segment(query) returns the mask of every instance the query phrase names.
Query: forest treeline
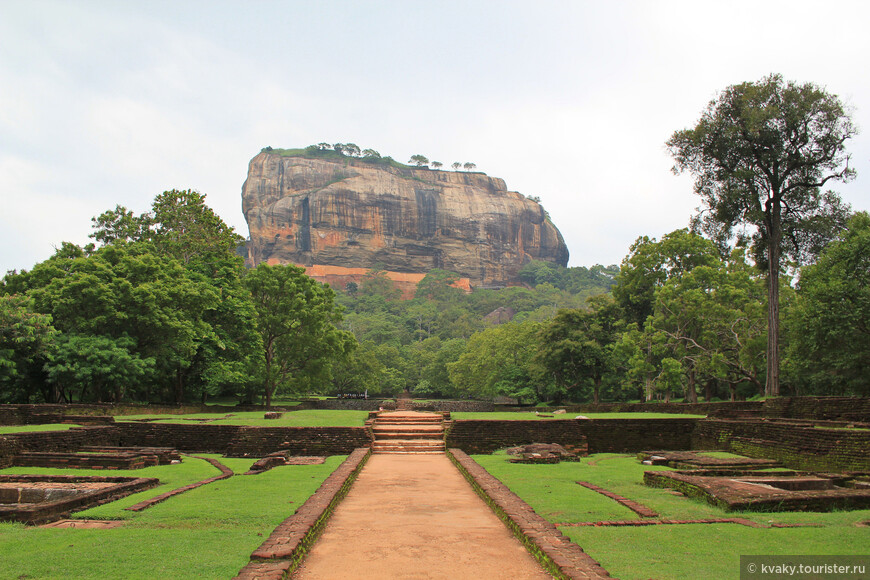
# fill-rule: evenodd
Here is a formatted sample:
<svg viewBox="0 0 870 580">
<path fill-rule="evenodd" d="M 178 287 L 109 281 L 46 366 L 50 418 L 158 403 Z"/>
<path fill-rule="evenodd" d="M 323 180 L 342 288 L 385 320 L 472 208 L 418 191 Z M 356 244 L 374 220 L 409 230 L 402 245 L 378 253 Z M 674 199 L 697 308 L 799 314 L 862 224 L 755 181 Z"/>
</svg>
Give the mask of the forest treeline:
<svg viewBox="0 0 870 580">
<path fill-rule="evenodd" d="M 420 397 L 485 398 L 508 395 L 523 402 L 621 400 L 681 397 L 686 399 L 748 397 L 762 393 L 765 379 L 766 309 L 765 277 L 740 246 L 724 255 L 715 242 L 684 229 L 655 238 L 639 237 L 621 265 L 565 268 L 548 262 L 529 262 L 519 273 L 526 286 L 477 290 L 469 294 L 451 285 L 458 275 L 435 269 L 422 280 L 413 299 L 405 300 L 383 271 L 372 269 L 361 281 L 336 291 L 307 277 L 300 267 L 262 265 L 248 271 L 235 250 L 242 239 L 206 205 L 204 194 L 172 190 L 157 196 L 150 212 L 138 216 L 120 206 L 93 219 L 93 244 L 81 247 L 66 243 L 49 259 L 24 272 L 8 272 L 0 288 L 0 392 L 1 402 L 179 402 L 231 396 L 242 402 L 270 402 L 274 394 L 363 393 L 391 396 L 407 388 Z M 782 278 L 786 393 L 870 395 L 863 374 L 869 362 L 867 281 L 870 276 L 870 216 L 858 212 L 797 278 Z"/>
<path fill-rule="evenodd" d="M 394 394 L 407 389 L 422 397 L 484 398 L 508 396 L 525 403 L 574 401 L 743 398 L 785 394 L 870 396 L 870 214 L 853 211 L 826 185 L 855 176 L 843 144 L 857 132 L 839 98 L 810 83 L 798 84 L 772 74 L 759 81 L 730 86 L 709 104 L 695 127 L 676 132 L 666 144 L 675 160 L 674 171 L 692 173 L 702 203 L 689 228 L 635 240 L 619 267 L 565 268 L 545 262 L 526 263 L 519 274 L 525 286 L 465 293 L 452 285 L 457 274 L 435 269 L 422 280 L 413 299 L 404 301 L 385 273 L 374 267 L 361 281 L 336 290 L 315 282 L 298 267 L 261 265 L 247 271 L 236 251 L 243 240 L 206 205 L 204 196 L 194 191 L 167 191 L 155 198 L 151 211 L 138 215 L 120 206 L 93 219 L 93 244 L 83 247 L 67 244 L 30 271 L 7 273 L 0 286 L 0 402 L 115 401 L 158 402 L 204 401 L 220 395 L 269 404 L 275 394 L 318 393 Z"/>
</svg>

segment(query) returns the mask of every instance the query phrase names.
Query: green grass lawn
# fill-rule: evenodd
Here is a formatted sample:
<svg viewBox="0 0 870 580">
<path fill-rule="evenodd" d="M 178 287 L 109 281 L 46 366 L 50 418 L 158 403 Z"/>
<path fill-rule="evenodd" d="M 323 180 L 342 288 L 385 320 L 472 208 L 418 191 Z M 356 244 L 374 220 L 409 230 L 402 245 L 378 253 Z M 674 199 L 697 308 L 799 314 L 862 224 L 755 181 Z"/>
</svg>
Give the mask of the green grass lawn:
<svg viewBox="0 0 870 580">
<path fill-rule="evenodd" d="M 864 554 L 870 542 L 870 528 L 856 526 L 860 522 L 870 520 L 870 510 L 826 513 L 805 512 L 793 513 L 728 513 L 702 502 L 670 494 L 668 490 L 644 486 L 641 479 L 644 471 L 670 469 L 642 465 L 631 455 L 599 454 L 585 458 L 580 462 L 549 465 L 510 464 L 504 451 L 491 455 L 474 455 L 474 459 L 531 505 L 537 513 L 554 523 L 569 523 L 641 519 L 636 514 L 612 500 L 576 484 L 578 480 L 587 481 L 656 510 L 663 519 L 696 519 L 742 517 L 767 525 L 774 523 L 812 523 L 824 526 L 774 529 L 757 529 L 735 524 L 698 524 L 633 527 L 560 527 L 561 531 L 599 562 L 614 576 L 622 579 L 739 578 L 739 555 L 839 554 L 844 555 Z"/>
<path fill-rule="evenodd" d="M 336 455 L 322 465 L 280 467 L 256 476 L 239 475 L 207 485 L 169 499 L 142 512 L 125 512 L 123 508 L 175 488 L 216 475 L 219 471 L 205 461 L 188 457 L 179 465 L 159 466 L 129 471 L 112 471 L 111 475 L 159 477 L 164 485 L 111 503 L 74 514 L 75 518 L 126 519 L 125 526 L 113 529 L 47 529 L 0 522 L 0 578 L 100 578 L 170 579 L 187 578 L 232 578 L 249 560 L 250 553 L 263 542 L 277 525 L 292 514 L 345 458 Z M 0 473 L 58 473 L 92 475 L 105 473 L 88 470 L 55 470 L 31 468 L 9 468 Z M 254 460 L 221 458 L 221 462 L 239 473 L 245 472 Z"/>
<path fill-rule="evenodd" d="M 264 419 L 264 411 L 225 413 L 201 413 L 186 415 L 157 415 L 153 414 L 116 416 L 115 420 L 119 422 L 147 418 L 152 419 L 157 418 L 159 423 L 234 425 L 276 427 L 299 426 L 305 427 L 318 426 L 364 426 L 369 411 L 339 410 L 302 410 L 285 412 L 280 419 Z M 199 421 L 203 418 L 212 420 L 208 422 Z"/>
<path fill-rule="evenodd" d="M 0 426 L 0 435 L 12 433 L 34 432 L 53 431 L 63 431 L 80 425 L 68 424 L 42 424 L 38 425 L 22 425 Z"/>
<path fill-rule="evenodd" d="M 571 412 L 549 416 L 540 416 L 532 412 L 519 412 L 498 411 L 494 412 L 451 412 L 451 418 L 458 420 L 530 420 L 547 421 L 573 419 L 579 415 L 592 419 L 647 419 L 670 418 L 703 418 L 703 415 L 656 413 L 652 412 L 634 413 L 581 413 Z"/>
</svg>

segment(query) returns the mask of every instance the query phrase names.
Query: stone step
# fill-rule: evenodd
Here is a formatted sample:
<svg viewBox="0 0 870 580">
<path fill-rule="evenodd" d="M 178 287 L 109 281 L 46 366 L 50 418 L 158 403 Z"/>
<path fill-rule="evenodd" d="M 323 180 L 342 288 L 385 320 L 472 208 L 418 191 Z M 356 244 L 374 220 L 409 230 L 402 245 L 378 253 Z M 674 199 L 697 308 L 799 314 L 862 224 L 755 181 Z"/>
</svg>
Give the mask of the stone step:
<svg viewBox="0 0 870 580">
<path fill-rule="evenodd" d="M 439 440 L 443 440 L 443 432 L 423 433 L 415 433 L 404 431 L 398 432 L 377 432 L 375 435 L 375 441 L 384 440 Z"/>
<path fill-rule="evenodd" d="M 409 455 L 432 454 L 445 454 L 445 450 L 414 450 L 403 449 L 399 450 L 373 450 L 372 453 L 375 454 L 398 454 Z"/>
<path fill-rule="evenodd" d="M 444 449 L 444 441 L 426 440 L 391 440 L 387 441 L 375 441 L 371 449 L 376 450 L 392 448 L 404 448 L 427 449 Z"/>
<path fill-rule="evenodd" d="M 440 418 L 431 419 L 425 418 L 380 418 L 380 417 L 374 420 L 374 424 L 422 424 L 437 425 L 443 423 Z"/>
<path fill-rule="evenodd" d="M 439 447 L 437 446 L 415 445 L 374 445 L 371 452 L 376 454 L 389 453 L 396 453 L 415 454 L 424 453 L 441 454 L 445 453 L 445 449 L 443 445 Z"/>
<path fill-rule="evenodd" d="M 397 424 L 374 424 L 372 427 L 374 432 L 387 431 L 402 431 L 426 433 L 435 432 L 443 432 L 443 428 L 441 425 Z"/>
</svg>

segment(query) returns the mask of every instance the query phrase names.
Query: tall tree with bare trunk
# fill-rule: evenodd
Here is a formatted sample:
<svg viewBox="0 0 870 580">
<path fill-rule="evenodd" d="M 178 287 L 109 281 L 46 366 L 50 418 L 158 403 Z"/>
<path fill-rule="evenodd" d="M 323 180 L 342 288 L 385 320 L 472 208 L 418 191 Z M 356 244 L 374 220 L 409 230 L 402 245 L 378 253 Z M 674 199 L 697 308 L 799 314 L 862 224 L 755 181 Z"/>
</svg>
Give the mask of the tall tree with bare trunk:
<svg viewBox="0 0 870 580">
<path fill-rule="evenodd" d="M 804 255 L 817 223 L 844 215 L 843 204 L 835 194 L 820 190 L 830 182 L 846 182 L 854 176 L 845 147 L 846 141 L 857 133 L 850 115 L 838 97 L 811 83 L 798 84 L 773 74 L 758 81 L 729 86 L 709 103 L 696 127 L 675 132 L 666 144 L 675 160 L 674 173 L 690 172 L 695 178 L 695 191 L 703 200 L 693 224 L 723 244 L 733 238 L 751 238 L 758 265 L 767 272 L 768 306 L 767 370 L 765 392 L 767 396 L 779 396 L 779 279 L 783 255 L 799 258 Z"/>
</svg>

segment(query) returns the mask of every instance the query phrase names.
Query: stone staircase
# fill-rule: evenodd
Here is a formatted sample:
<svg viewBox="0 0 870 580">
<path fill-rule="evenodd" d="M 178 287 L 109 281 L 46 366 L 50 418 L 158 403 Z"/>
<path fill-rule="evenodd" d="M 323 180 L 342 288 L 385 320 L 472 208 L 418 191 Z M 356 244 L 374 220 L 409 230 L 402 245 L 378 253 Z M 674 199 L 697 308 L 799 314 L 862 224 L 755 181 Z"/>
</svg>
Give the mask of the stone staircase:
<svg viewBox="0 0 870 580">
<path fill-rule="evenodd" d="M 439 414 L 408 411 L 380 412 L 371 424 L 374 437 L 372 448 L 373 453 L 414 454 L 441 454 L 445 453 L 443 415 Z"/>
</svg>

